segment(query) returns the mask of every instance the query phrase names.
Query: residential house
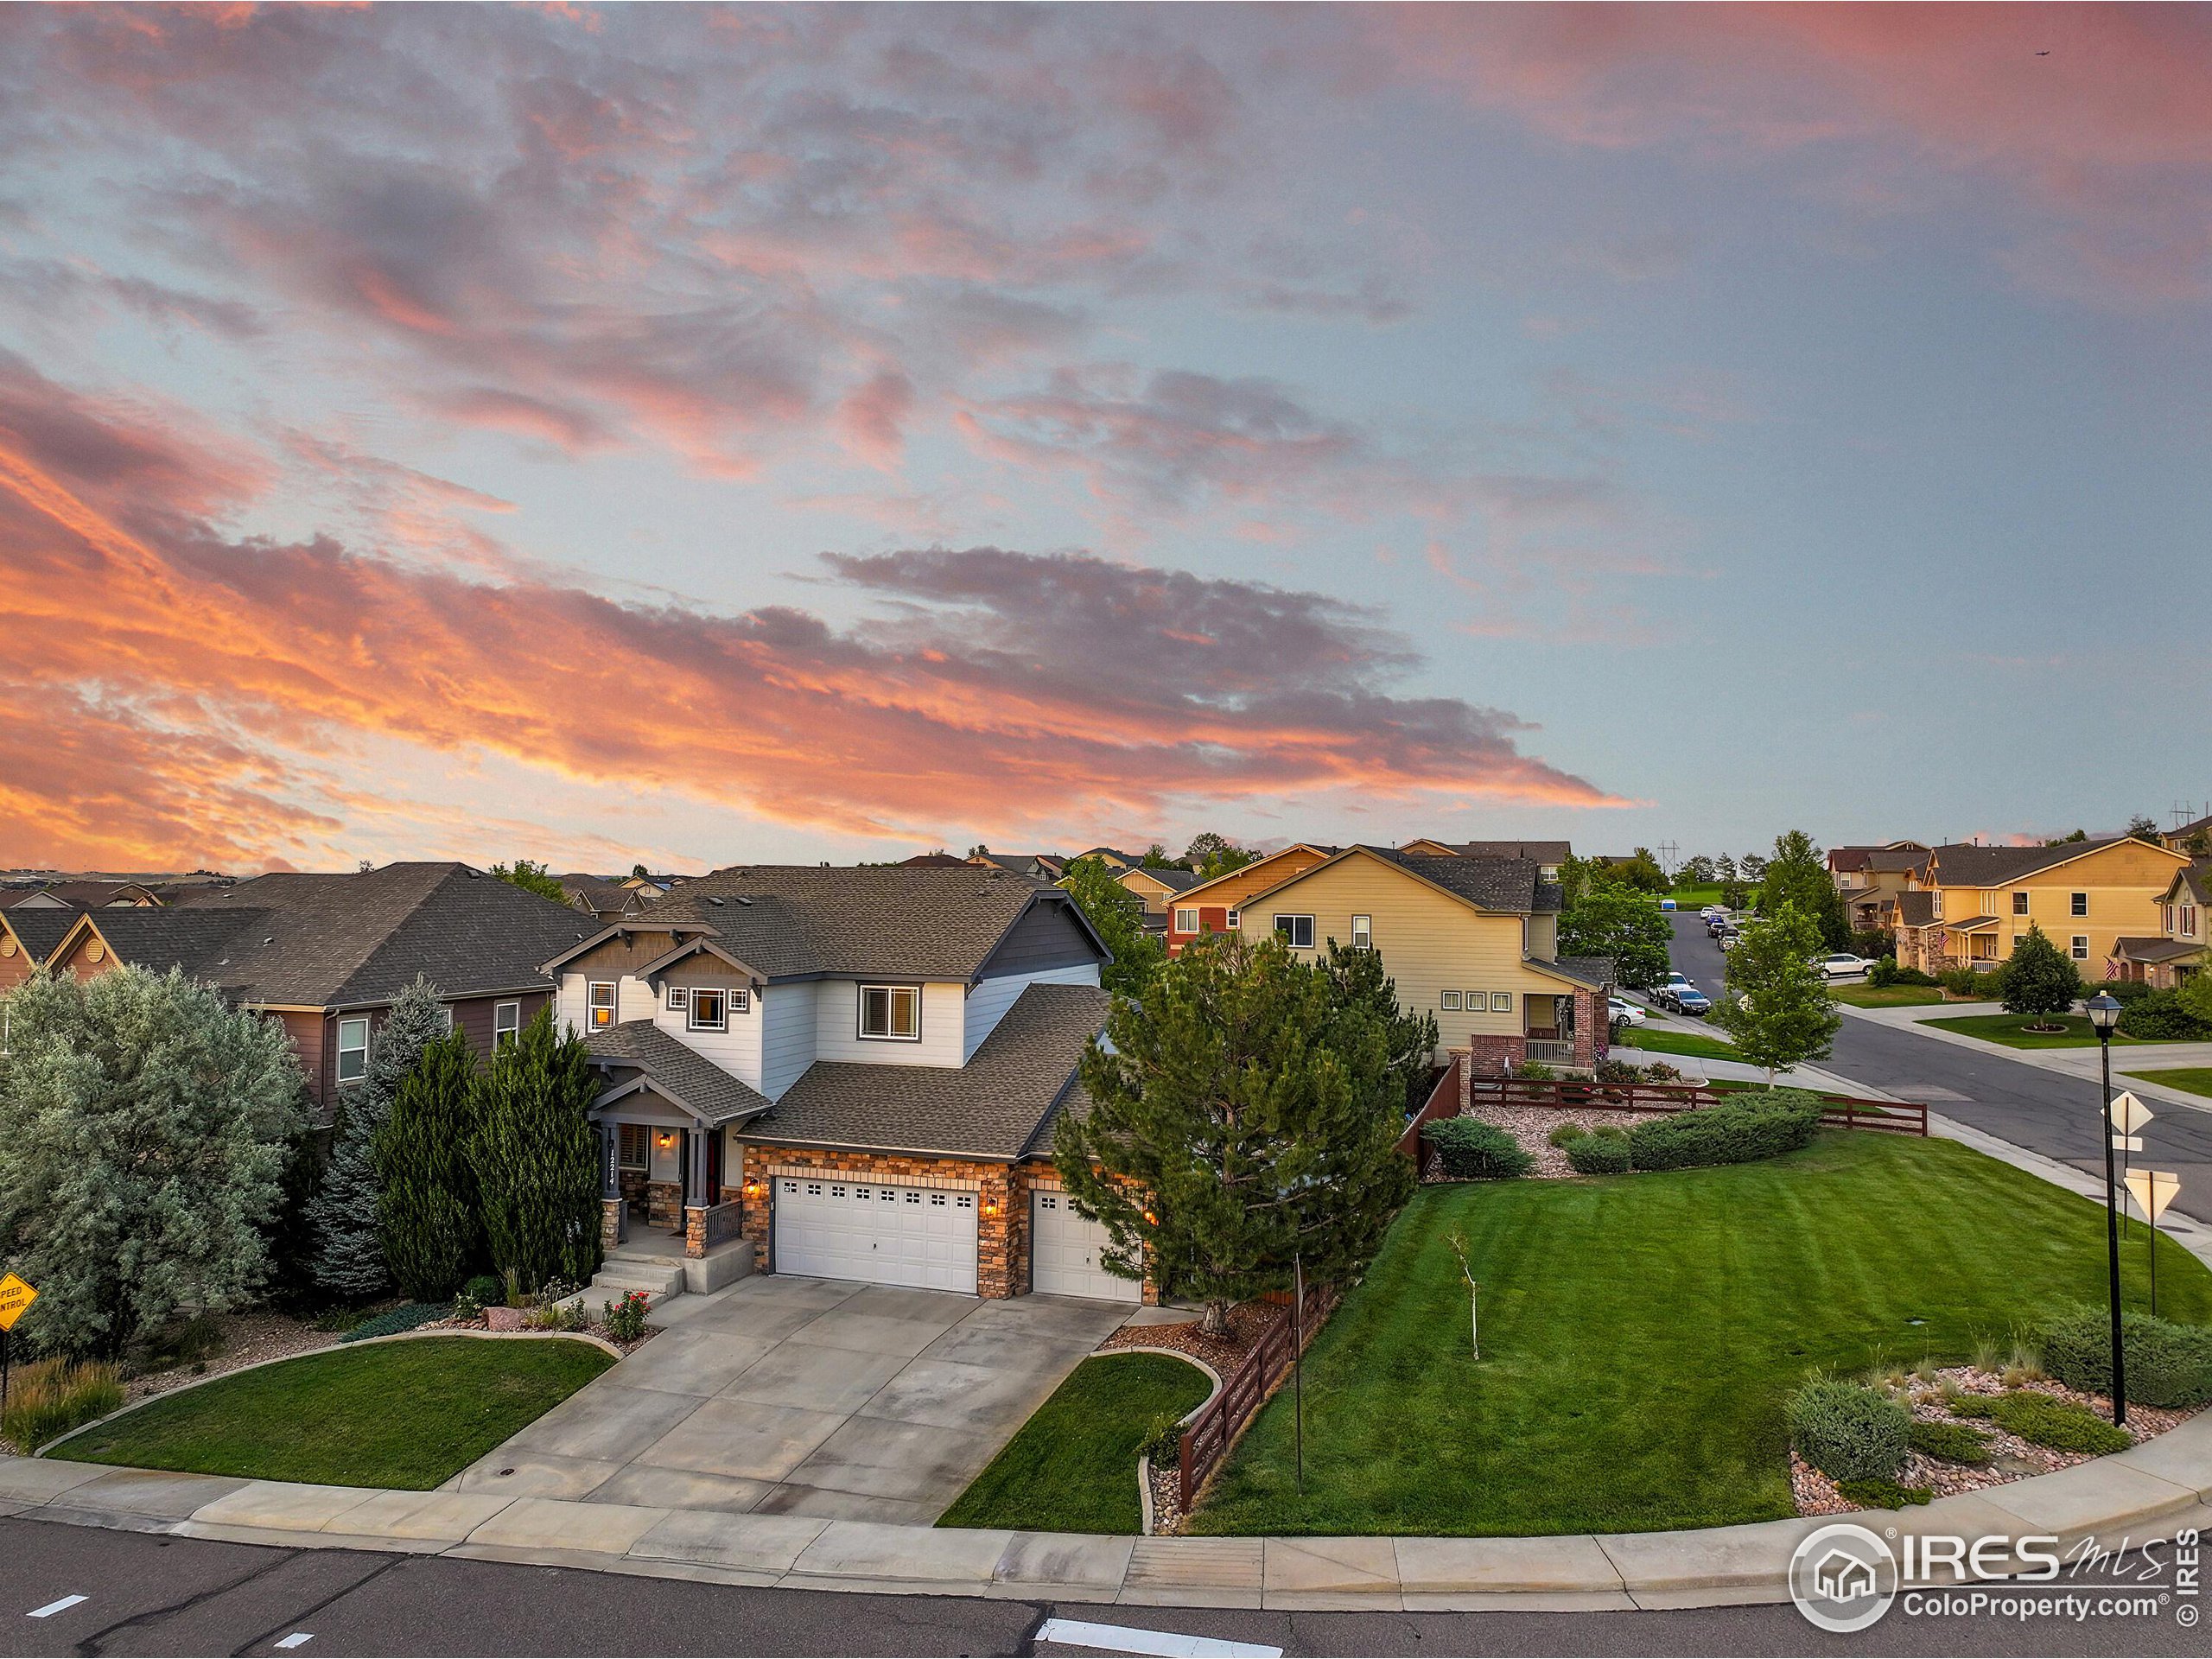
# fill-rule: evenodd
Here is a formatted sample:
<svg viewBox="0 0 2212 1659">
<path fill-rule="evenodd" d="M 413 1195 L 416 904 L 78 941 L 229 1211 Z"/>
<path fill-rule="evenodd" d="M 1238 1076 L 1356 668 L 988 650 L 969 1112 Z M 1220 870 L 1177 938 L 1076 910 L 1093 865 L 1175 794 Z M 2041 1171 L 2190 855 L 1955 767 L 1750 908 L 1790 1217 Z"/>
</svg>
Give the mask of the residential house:
<svg viewBox="0 0 2212 1659">
<path fill-rule="evenodd" d="M 45 963 L 83 912 L 47 906 L 0 909 L 0 993 L 4 993 L 29 976 L 38 964 Z"/>
<path fill-rule="evenodd" d="M 1091 859 L 1104 863 L 1109 869 L 1118 871 L 1141 867 L 1145 855 L 1131 853 L 1100 845 L 1077 855 L 1067 862 L 1080 859 Z"/>
<path fill-rule="evenodd" d="M 1318 864 L 1341 849 L 1312 843 L 1295 843 L 1240 868 L 1197 884 L 1175 896 L 1164 941 L 1170 956 L 1179 954 L 1184 946 L 1203 933 L 1238 931 L 1240 906 L 1244 898 L 1277 883 L 1296 871 Z"/>
<path fill-rule="evenodd" d="M 2035 925 L 2094 980 L 2113 959 L 2122 938 L 2141 938 L 2159 931 L 2161 899 L 2173 887 L 2176 871 L 2190 865 L 2185 855 L 2124 836 L 2037 847 L 1945 845 L 1930 849 L 1923 871 L 1910 877 L 1897 902 L 1897 960 L 1902 966 L 1932 974 L 1961 966 L 1993 968 L 2009 956 L 2015 944 Z"/>
<path fill-rule="evenodd" d="M 2173 988 L 2204 970 L 2209 938 L 2212 940 L 2212 858 L 2201 858 L 2174 872 L 2171 882 L 2159 899 L 2160 931 L 2155 935 L 2119 938 L 2108 967 L 2107 978 L 2137 981 L 2163 989 Z"/>
<path fill-rule="evenodd" d="M 134 880 L 111 880 L 91 878 L 67 880 L 0 892 L 0 908 L 42 908 L 69 911 L 110 907 L 153 906 L 164 902 L 154 889 Z"/>
<path fill-rule="evenodd" d="M 1453 843 L 1424 837 L 1407 843 L 1398 850 L 1421 855 L 1454 855 L 1478 858 L 1525 859 L 1537 863 L 1541 881 L 1558 882 L 1563 865 L 1572 857 L 1571 842 L 1562 840 L 1540 841 L 1476 841 Z"/>
<path fill-rule="evenodd" d="M 652 882 L 637 878 L 618 879 L 595 877 L 585 873 L 570 873 L 556 877 L 569 905 L 595 919 L 604 925 L 637 914 L 664 897 L 666 889 Z"/>
<path fill-rule="evenodd" d="M 2159 837 L 2161 844 L 2172 850 L 2187 854 L 2193 857 L 2202 857 L 2212 853 L 2212 816 L 2206 816 L 2182 824 Z"/>
<path fill-rule="evenodd" d="M 429 979 L 480 1054 L 528 1021 L 549 1000 L 552 985 L 537 964 L 592 931 L 589 918 L 458 862 L 417 862 L 348 874 L 276 873 L 203 893 L 175 906 L 82 911 L 46 958 L 54 971 L 87 976 L 132 963 L 162 972 L 173 968 L 215 987 L 232 1002 L 276 1019 L 294 1039 L 314 1101 L 327 1112 L 347 1087 L 365 1077 L 371 1035 L 397 997 L 419 975 Z"/>
<path fill-rule="evenodd" d="M 1897 899 L 1924 870 L 1929 853 L 1928 847 L 1913 841 L 1900 841 L 1877 846 L 1840 847 L 1828 851 L 1827 867 L 1844 902 L 1847 923 L 1853 931 L 1893 932 L 1897 924 Z"/>
<path fill-rule="evenodd" d="M 1117 872 L 1116 883 L 1138 898 L 1145 908 L 1141 923 L 1147 931 L 1165 934 L 1169 922 L 1169 911 L 1180 896 L 1200 885 L 1203 879 L 1194 872 L 1179 868 L 1151 868 L 1141 866 Z"/>
<path fill-rule="evenodd" d="M 1043 854 L 998 854 L 984 851 L 967 860 L 969 864 L 1004 870 L 1048 884 L 1055 883 L 1064 876 L 1071 860 L 1059 855 Z"/>
<path fill-rule="evenodd" d="M 1098 971 L 1110 955 L 1067 893 L 998 868 L 906 864 L 889 867 L 736 867 L 697 879 L 645 914 L 612 925 L 547 959 L 561 1018 L 585 1034 L 605 1083 L 593 1107 L 604 1145 L 603 1225 L 610 1246 L 640 1229 L 683 1238 L 686 1256 L 765 1270 L 1007 1297 L 1027 1290 L 1135 1300 L 1140 1287 L 1097 1268 L 1103 1231 L 1067 1206 L 1049 1158 L 1058 1113 L 1084 1109 L 1076 1064 L 1108 1011 Z"/>
<path fill-rule="evenodd" d="M 1420 854 L 1357 844 L 1314 861 L 1279 868 L 1279 879 L 1240 897 L 1236 931 L 1282 937 L 1300 956 L 1323 951 L 1330 942 L 1377 950 L 1405 1009 L 1437 1014 L 1444 1050 L 1469 1052 L 1473 1075 L 1494 1075 L 1529 1060 L 1589 1066 L 1605 1057 L 1610 1035 L 1607 1001 L 1615 971 L 1609 959 L 1560 957 L 1557 949 L 1558 918 L 1565 897 L 1558 883 L 1544 881 L 1536 860 Z"/>
<path fill-rule="evenodd" d="M 966 867 L 967 861 L 941 850 L 912 856 L 899 862 L 898 868 L 948 868 Z"/>
</svg>

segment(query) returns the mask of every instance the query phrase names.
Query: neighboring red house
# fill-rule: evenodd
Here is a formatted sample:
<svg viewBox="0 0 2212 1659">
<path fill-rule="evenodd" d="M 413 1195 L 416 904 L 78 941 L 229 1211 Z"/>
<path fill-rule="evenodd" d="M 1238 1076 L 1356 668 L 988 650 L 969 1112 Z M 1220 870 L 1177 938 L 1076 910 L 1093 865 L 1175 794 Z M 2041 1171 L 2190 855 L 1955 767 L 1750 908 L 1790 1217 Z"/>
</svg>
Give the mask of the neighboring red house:
<svg viewBox="0 0 2212 1659">
<path fill-rule="evenodd" d="M 1205 933 L 1236 931 L 1236 916 L 1242 901 L 1338 854 L 1340 848 L 1306 843 L 1295 843 L 1252 863 L 1178 893 L 1169 909 L 1165 940 L 1169 955 L 1178 955 L 1185 944 Z"/>
<path fill-rule="evenodd" d="M 315 1103 L 327 1110 L 342 1090 L 365 1075 L 370 1037 L 397 996 L 420 975 L 435 987 L 479 1052 L 488 1055 L 499 1036 L 519 1028 L 546 1004 L 553 986 L 538 964 L 594 931 L 594 918 L 458 862 L 397 863 L 352 874 L 276 873 L 197 894 L 172 906 L 82 911 L 45 959 L 55 972 L 90 976 L 124 965 L 180 970 L 219 989 L 230 1001 L 279 1020 L 293 1038 Z"/>
</svg>

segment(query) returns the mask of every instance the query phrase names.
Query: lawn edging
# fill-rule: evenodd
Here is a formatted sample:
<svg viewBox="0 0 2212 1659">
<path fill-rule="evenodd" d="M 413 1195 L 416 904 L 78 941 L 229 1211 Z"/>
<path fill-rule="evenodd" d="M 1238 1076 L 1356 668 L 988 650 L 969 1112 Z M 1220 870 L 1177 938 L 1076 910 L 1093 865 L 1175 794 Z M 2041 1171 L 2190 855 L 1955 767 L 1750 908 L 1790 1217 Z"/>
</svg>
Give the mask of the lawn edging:
<svg viewBox="0 0 2212 1659">
<path fill-rule="evenodd" d="M 1178 1421 L 1185 1427 L 1219 1395 L 1224 1385 L 1219 1371 L 1210 1363 L 1181 1351 L 1156 1345 L 1130 1344 L 1094 1353 L 1090 1357 L 1100 1357 L 1116 1353 L 1143 1353 L 1166 1355 L 1185 1361 L 1206 1375 L 1211 1384 L 1208 1395 Z M 1155 1508 L 1152 1494 L 1151 1467 L 1148 1454 L 1140 1453 L 1137 1464 L 1141 1520 L 1141 1536 L 1154 1536 Z"/>
<path fill-rule="evenodd" d="M 0 1460 L 0 1504 L 29 1519 L 257 1544 L 442 1554 L 664 1577 L 853 1592 L 996 1596 L 1134 1605 L 1387 1611 L 1623 1611 L 1785 1603 L 1790 1554 L 1827 1517 L 1804 1517 L 1685 1531 L 1530 1537 L 1152 1538 L 903 1526 L 461 1492 L 339 1488 L 7 1458 Z M 2212 1412 L 2147 1443 L 2073 1468 L 1899 1513 L 1863 1512 L 1867 1522 L 1903 1534 L 2057 1538 L 2062 1554 L 2088 1537 L 2147 1539 L 2212 1525 Z M 1999 1570 L 2027 1564 L 1999 1554 Z"/>
<path fill-rule="evenodd" d="M 585 1342 L 605 1351 L 619 1362 L 625 1356 L 613 1344 L 588 1333 L 543 1331 L 499 1332 L 466 1327 L 448 1329 L 417 1329 L 346 1344 L 336 1338 L 323 1346 L 274 1357 L 227 1370 L 193 1378 L 175 1387 L 143 1396 L 114 1411 L 80 1425 L 46 1442 L 28 1454 L 30 1458 L 45 1459 L 56 1447 L 147 1407 L 213 1383 L 224 1382 L 268 1368 L 329 1353 L 343 1348 L 355 1352 L 386 1344 L 429 1338 L 456 1337 L 510 1340 L 518 1338 L 529 1340 L 562 1339 Z"/>
</svg>

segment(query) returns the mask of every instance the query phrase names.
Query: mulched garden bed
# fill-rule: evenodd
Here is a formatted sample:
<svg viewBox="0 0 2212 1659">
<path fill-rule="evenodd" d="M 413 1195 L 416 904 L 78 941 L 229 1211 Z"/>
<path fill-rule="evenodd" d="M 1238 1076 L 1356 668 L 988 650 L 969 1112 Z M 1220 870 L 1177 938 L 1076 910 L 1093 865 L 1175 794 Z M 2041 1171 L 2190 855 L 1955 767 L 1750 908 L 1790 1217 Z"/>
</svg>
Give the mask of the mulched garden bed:
<svg viewBox="0 0 2212 1659">
<path fill-rule="evenodd" d="M 617 1339 L 605 1323 L 594 1320 L 575 1328 L 524 1325 L 520 1332 L 507 1334 L 561 1334 L 588 1336 L 611 1344 L 626 1358 L 662 1332 L 662 1327 L 648 1324 L 636 1339 L 626 1343 Z M 448 1319 L 429 1322 L 416 1328 L 423 1332 L 485 1331 L 490 1329 L 486 1317 L 482 1313 L 467 1319 Z"/>
<path fill-rule="evenodd" d="M 1909 1456 L 1897 1478 L 1898 1485 L 1929 1489 L 1938 1497 L 1984 1490 L 2091 1461 L 2094 1454 L 2057 1451 L 2022 1440 L 1986 1419 L 1956 1416 L 1944 1408 L 1943 1385 L 1947 1382 L 1960 1394 L 1992 1398 L 2011 1392 L 2032 1391 L 2088 1408 L 2109 1423 L 2113 1414 L 2109 1399 L 2080 1391 L 2048 1378 L 2019 1381 L 2009 1389 L 1999 1374 L 1961 1365 L 1938 1370 L 1932 1380 L 1910 1377 L 1898 1398 L 1918 1421 L 1967 1426 L 1987 1440 L 1992 1461 L 1983 1465 L 1966 1465 L 1933 1459 L 1916 1452 Z M 1792 1455 L 1791 1484 L 1799 1514 L 1812 1516 L 1858 1513 L 1861 1507 L 1843 1497 L 1833 1480 Z M 2196 1410 L 2152 1408 L 2131 1403 L 2127 1429 L 2139 1443 L 2167 1432 L 2196 1414 Z"/>
<path fill-rule="evenodd" d="M 1251 1351 L 1265 1331 L 1286 1311 L 1281 1306 L 1257 1300 L 1234 1305 L 1228 1313 L 1226 1338 L 1202 1335 L 1199 1319 L 1173 1325 L 1122 1325 L 1100 1344 L 1100 1351 L 1130 1346 L 1169 1349 L 1204 1361 L 1226 1376 Z"/>
<path fill-rule="evenodd" d="M 125 1399 L 131 1403 L 210 1376 L 222 1375 L 267 1361 L 296 1357 L 334 1345 L 340 1338 L 337 1332 L 318 1328 L 313 1321 L 266 1310 L 213 1316 L 223 1334 L 220 1351 L 192 1363 L 125 1376 Z"/>
<path fill-rule="evenodd" d="M 1573 1123 L 1587 1129 L 1611 1123 L 1629 1128 L 1652 1119 L 1654 1114 L 1588 1108 L 1560 1108 L 1540 1106 L 1504 1106 L 1491 1103 L 1470 1105 L 1460 1116 L 1503 1128 L 1536 1159 L 1531 1176 L 1539 1179 L 1564 1179 L 1574 1175 L 1564 1149 L 1549 1145 L 1548 1137 L 1561 1123 Z"/>
</svg>

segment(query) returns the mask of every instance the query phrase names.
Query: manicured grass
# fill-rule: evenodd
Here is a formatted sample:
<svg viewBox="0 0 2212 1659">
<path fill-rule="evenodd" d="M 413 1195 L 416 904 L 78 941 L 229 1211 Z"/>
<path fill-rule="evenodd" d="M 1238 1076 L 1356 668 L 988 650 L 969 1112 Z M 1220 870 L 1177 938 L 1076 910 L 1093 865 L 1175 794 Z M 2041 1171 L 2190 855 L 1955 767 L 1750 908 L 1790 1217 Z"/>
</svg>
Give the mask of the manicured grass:
<svg viewBox="0 0 2212 1659">
<path fill-rule="evenodd" d="M 1969 1358 L 1980 1337 L 2005 1344 L 2056 1313 L 2103 1297 L 2104 1218 L 2097 1207 L 1953 1141 L 1831 1132 L 1802 1153 L 1758 1164 L 1657 1174 L 1422 1187 L 1396 1222 L 1377 1261 L 1318 1338 L 1305 1366 L 1306 1495 L 1294 1491 L 1290 1399 L 1278 1395 L 1230 1456 L 1195 1523 L 1209 1533 L 1509 1535 L 1699 1527 L 1791 1516 L 1783 1398 L 1812 1370 L 1857 1374 L 1878 1361 Z M 2159 1269 L 2161 1314 L 2212 1321 L 2212 1274 L 2170 1240 Z M 1468 1292 L 1445 1238 L 1464 1230 L 1481 1289 L 1482 1360 L 1468 1356 Z M 2145 1244 L 2140 1230 L 2122 1255 L 2130 1306 L 2147 1305 Z"/>
<path fill-rule="evenodd" d="M 1673 898 L 1681 910 L 1694 912 L 1710 906 L 1722 903 L 1721 890 L 1718 885 L 1710 886 L 1680 888 L 1665 896 Z"/>
<path fill-rule="evenodd" d="M 2096 1046 L 2098 1039 L 2085 1017 L 2075 1014 L 2063 1016 L 2027 1016 L 2001 1014 L 1940 1018 L 1917 1022 L 1959 1033 L 2012 1048 L 2033 1049 Z M 2033 1024 L 2064 1024 L 2064 1032 L 2039 1033 L 2025 1029 Z M 2115 1047 L 2135 1040 L 2115 1031 L 2112 1039 Z"/>
<path fill-rule="evenodd" d="M 493 1340 L 454 1337 L 372 1344 L 324 1352 L 252 1370 L 162 1397 L 59 1446 L 51 1455 L 78 1461 L 318 1484 L 429 1490 L 437 1486 L 616 1363 L 605 1351 L 586 1342 L 557 1339 Z"/>
<path fill-rule="evenodd" d="M 2188 1067 L 2145 1071 L 2128 1073 L 2129 1077 L 2162 1084 L 2187 1092 L 2212 1097 L 2212 1067 Z"/>
<path fill-rule="evenodd" d="M 1877 988 L 1859 983 L 1834 987 L 1831 993 L 1838 1002 L 1860 1007 L 1876 1007 L 1940 1005 L 1943 999 L 1939 988 L 1894 985 Z"/>
<path fill-rule="evenodd" d="M 1141 1511 L 1135 1474 L 1137 1449 L 1159 1414 L 1181 1418 L 1206 1400 L 1211 1380 L 1196 1366 L 1160 1353 L 1096 1356 L 1078 1365 L 938 1522 L 938 1525 L 1132 1535 L 1141 1530 Z"/>
<path fill-rule="evenodd" d="M 1734 1060 L 1739 1057 L 1732 1045 L 1719 1038 L 1646 1026 L 1629 1027 L 1624 1040 L 1626 1045 L 1649 1053 L 1713 1059 Z"/>
</svg>

